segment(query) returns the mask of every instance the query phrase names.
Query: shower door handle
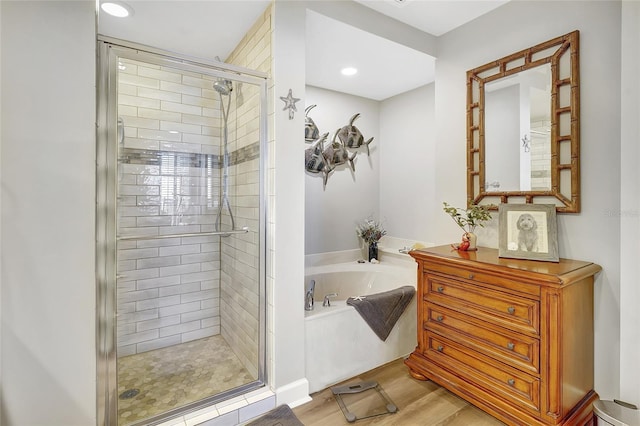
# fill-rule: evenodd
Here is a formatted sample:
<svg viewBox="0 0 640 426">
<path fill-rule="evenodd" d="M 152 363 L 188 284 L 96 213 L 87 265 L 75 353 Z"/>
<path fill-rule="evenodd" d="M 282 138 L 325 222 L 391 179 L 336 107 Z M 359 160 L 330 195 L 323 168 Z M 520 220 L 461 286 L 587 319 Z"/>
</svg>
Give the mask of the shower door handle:
<svg viewBox="0 0 640 426">
<path fill-rule="evenodd" d="M 178 238 L 187 237 L 210 236 L 228 236 L 234 234 L 242 234 L 250 232 L 248 227 L 244 227 L 239 229 L 224 231 L 216 231 L 208 232 L 192 233 L 174 234 L 160 235 L 156 235 L 120 236 L 116 238 L 119 240 L 146 240 L 157 239 Z"/>
</svg>

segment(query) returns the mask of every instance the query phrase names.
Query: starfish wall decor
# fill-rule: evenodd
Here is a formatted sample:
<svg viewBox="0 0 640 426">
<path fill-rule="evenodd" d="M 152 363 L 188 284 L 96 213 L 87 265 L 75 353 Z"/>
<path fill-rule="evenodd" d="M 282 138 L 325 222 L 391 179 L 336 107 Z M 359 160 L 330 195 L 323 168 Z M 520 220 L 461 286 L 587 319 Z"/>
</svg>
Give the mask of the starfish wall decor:
<svg viewBox="0 0 640 426">
<path fill-rule="evenodd" d="M 296 102 L 300 101 L 300 98 L 294 98 L 292 95 L 292 89 L 289 89 L 288 94 L 286 97 L 280 97 L 281 100 L 285 102 L 285 107 L 284 105 L 283 111 L 288 109 L 289 111 L 289 118 L 291 121 L 294 117 L 294 112 L 297 112 L 297 109 L 295 105 Z"/>
</svg>

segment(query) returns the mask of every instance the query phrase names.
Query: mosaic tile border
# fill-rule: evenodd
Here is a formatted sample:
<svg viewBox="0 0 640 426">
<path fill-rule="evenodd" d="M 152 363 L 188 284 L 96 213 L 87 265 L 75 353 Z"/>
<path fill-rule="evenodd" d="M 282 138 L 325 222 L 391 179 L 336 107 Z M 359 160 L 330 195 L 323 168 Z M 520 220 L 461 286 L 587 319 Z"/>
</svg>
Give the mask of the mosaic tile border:
<svg viewBox="0 0 640 426">
<path fill-rule="evenodd" d="M 120 154 L 119 161 L 124 164 L 153 165 L 160 165 L 162 160 L 162 155 L 170 155 L 179 166 L 198 168 L 222 168 L 223 155 L 156 150 L 149 150 L 128 148 L 124 148 Z M 232 166 L 256 159 L 260 157 L 260 142 L 255 142 L 247 146 L 234 151 L 229 154 L 229 164 Z"/>
</svg>

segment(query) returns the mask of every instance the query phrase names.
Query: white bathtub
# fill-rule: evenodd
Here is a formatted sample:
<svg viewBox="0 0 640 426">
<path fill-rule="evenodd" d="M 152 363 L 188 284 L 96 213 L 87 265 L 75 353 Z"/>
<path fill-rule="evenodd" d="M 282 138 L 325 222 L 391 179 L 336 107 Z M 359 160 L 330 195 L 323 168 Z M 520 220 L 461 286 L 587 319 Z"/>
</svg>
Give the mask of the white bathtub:
<svg viewBox="0 0 640 426">
<path fill-rule="evenodd" d="M 305 273 L 305 291 L 311 279 L 315 280 L 315 306 L 313 311 L 305 311 L 305 348 L 306 376 L 309 382 L 310 392 L 316 392 L 334 384 L 409 354 L 416 348 L 416 300 L 415 296 L 392 330 L 386 341 L 380 340 L 360 315 L 353 307 L 346 304 L 346 299 L 350 297 L 377 293 L 407 285 L 416 286 L 416 264 L 410 258 L 407 262 L 374 264 L 353 262 L 307 267 Z M 324 295 L 337 292 L 339 297 L 331 298 L 331 307 L 322 307 Z"/>
</svg>

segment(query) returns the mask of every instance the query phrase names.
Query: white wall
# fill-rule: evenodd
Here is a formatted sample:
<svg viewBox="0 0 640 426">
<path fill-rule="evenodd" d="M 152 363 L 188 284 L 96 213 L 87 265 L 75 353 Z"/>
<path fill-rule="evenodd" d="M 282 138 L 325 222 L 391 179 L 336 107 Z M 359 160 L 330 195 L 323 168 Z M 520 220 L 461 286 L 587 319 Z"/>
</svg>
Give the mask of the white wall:
<svg viewBox="0 0 640 426">
<path fill-rule="evenodd" d="M 560 256 L 596 262 L 604 268 L 596 278 L 595 292 L 595 389 L 604 400 L 618 397 L 621 377 L 619 348 L 620 316 L 620 217 L 607 212 L 620 206 L 620 174 L 620 36 L 621 16 L 620 3 L 588 1 L 548 2 L 524 1 L 509 3 L 439 38 L 436 68 L 436 113 L 437 127 L 436 200 L 446 200 L 455 205 L 464 205 L 466 196 L 465 121 L 466 94 L 465 75 L 467 70 L 574 30 L 580 30 L 582 212 L 578 214 L 560 214 L 558 222 Z M 432 216 L 434 242 L 447 243 L 454 241 L 457 234 L 440 208 Z M 495 224 L 479 235 L 481 245 L 497 247 L 497 235 Z"/>
<path fill-rule="evenodd" d="M 305 63 L 304 59 L 306 10 L 302 4 L 297 2 L 276 2 L 274 6 L 272 47 L 273 65 L 272 86 L 270 96 L 273 113 L 269 122 L 274 124 L 269 136 L 269 206 L 269 231 L 273 239 L 268 248 L 271 275 L 268 279 L 268 301 L 271 313 L 268 322 L 269 331 L 273 338 L 269 362 L 272 366 L 273 375 L 268 380 L 275 388 L 278 405 L 286 403 L 295 405 L 308 399 L 308 383 L 305 378 L 304 361 L 304 249 L 304 170 L 302 166 L 304 155 L 302 138 L 304 134 Z M 286 97 L 290 88 L 294 97 L 302 99 L 296 103 L 297 112 L 291 121 L 288 117 L 288 111 L 282 111 L 283 103 L 279 97 Z"/>
<path fill-rule="evenodd" d="M 621 308 L 620 319 L 621 330 L 620 341 L 620 399 L 628 401 L 640 406 L 640 369 L 637 362 L 640 357 L 640 309 L 640 287 L 637 280 L 640 275 L 640 204 L 640 175 L 638 167 L 640 160 L 640 148 L 637 143 L 640 138 L 640 108 L 638 102 L 640 94 L 640 83 L 638 79 L 640 72 L 640 2 L 626 1 L 622 5 L 622 81 L 621 196 L 620 212 L 621 224 L 621 268 L 620 301 Z"/>
<path fill-rule="evenodd" d="M 2 308 L 2 424 L 7 425 L 89 425 L 96 423 L 95 286 L 94 252 L 95 247 L 95 1 L 56 2 L 4 1 L 0 3 L 2 10 L 2 123 L 1 146 Z"/>
<path fill-rule="evenodd" d="M 436 85 L 432 83 L 382 101 L 380 105 L 380 198 L 380 217 L 384 218 L 388 235 L 399 238 L 428 242 L 433 228 L 424 214 L 438 202 L 434 197 L 436 183 L 435 178 L 435 114 L 434 110 Z"/>
<path fill-rule="evenodd" d="M 322 133 L 329 132 L 329 143 L 337 129 L 345 125 L 354 113 L 360 112 L 361 116 L 354 123 L 364 134 L 365 140 L 373 136 L 374 140 L 370 146 L 370 158 L 362 148 L 356 158 L 355 174 L 347 165 L 342 165 L 330 174 L 326 188 L 322 189 L 322 176 L 306 172 L 305 183 L 305 253 L 310 254 L 358 248 L 361 243 L 355 232 L 356 224 L 370 216 L 381 221 L 390 236 L 428 242 L 430 226 L 424 219 L 424 209 L 431 207 L 435 187 L 434 172 L 434 84 L 430 84 L 379 102 L 311 86 L 307 86 L 305 106 L 318 105 L 308 113 Z"/>
<path fill-rule="evenodd" d="M 360 241 L 356 234 L 356 225 L 369 217 L 380 220 L 378 211 L 379 189 L 379 156 L 381 141 L 379 134 L 379 102 L 334 91 L 307 86 L 304 106 L 317 105 L 309 113 L 322 134 L 329 133 L 325 148 L 330 144 L 336 131 L 349 123 L 350 118 L 357 113 L 361 114 L 353 124 L 363 133 L 365 140 L 375 137 L 369 146 L 370 156 L 368 156 L 364 147 L 349 152 L 357 152 L 354 173 L 347 164 L 340 165 L 330 174 L 324 190 L 322 175 L 305 172 L 305 254 L 311 254 L 359 248 Z M 312 146 L 301 136 L 298 141 L 303 150 Z M 303 161 L 299 161 L 300 165 L 304 171 Z"/>
</svg>

